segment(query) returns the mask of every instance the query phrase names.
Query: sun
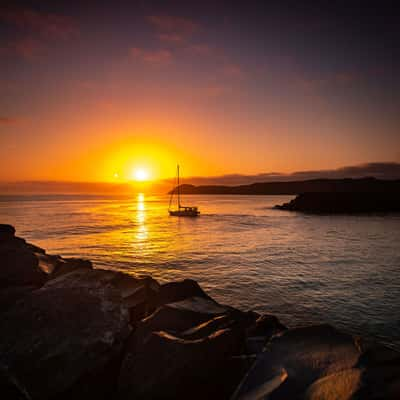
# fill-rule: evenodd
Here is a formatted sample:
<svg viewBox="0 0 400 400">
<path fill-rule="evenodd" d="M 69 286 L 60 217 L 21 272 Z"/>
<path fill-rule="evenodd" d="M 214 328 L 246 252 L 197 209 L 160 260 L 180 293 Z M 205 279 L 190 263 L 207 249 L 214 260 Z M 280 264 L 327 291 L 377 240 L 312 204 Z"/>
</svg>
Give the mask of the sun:
<svg viewBox="0 0 400 400">
<path fill-rule="evenodd" d="M 148 171 L 142 168 L 139 168 L 134 170 L 132 175 L 134 180 L 139 181 L 141 182 L 146 181 L 149 179 L 149 175 Z"/>
</svg>

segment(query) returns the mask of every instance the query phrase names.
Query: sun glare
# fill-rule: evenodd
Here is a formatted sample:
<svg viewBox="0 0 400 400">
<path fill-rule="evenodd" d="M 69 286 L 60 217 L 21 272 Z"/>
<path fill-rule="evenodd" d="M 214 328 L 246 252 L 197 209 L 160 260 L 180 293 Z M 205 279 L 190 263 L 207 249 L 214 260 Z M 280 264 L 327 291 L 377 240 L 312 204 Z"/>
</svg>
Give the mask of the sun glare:
<svg viewBox="0 0 400 400">
<path fill-rule="evenodd" d="M 149 174 L 147 170 L 141 168 L 139 169 L 135 169 L 133 172 L 133 176 L 134 180 L 142 182 L 148 180 L 149 178 Z"/>
</svg>

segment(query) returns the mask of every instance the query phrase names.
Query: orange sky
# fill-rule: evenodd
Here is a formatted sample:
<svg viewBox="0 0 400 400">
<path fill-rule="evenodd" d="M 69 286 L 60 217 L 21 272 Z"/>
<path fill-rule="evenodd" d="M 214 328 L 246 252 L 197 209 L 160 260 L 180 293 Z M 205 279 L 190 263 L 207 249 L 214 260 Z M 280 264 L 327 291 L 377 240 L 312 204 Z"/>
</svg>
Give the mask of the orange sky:
<svg viewBox="0 0 400 400">
<path fill-rule="evenodd" d="M 226 16 L 230 8 L 193 10 L 153 8 L 126 9 L 121 15 L 114 9 L 98 9 L 89 15 L 79 8 L 49 3 L 40 8 L 29 7 L 0 12 L 1 33 L 0 164 L 0 181 L 50 180 L 63 181 L 124 182 L 131 179 L 135 169 L 145 169 L 152 181 L 174 176 L 176 163 L 180 162 L 184 176 L 213 176 L 232 173 L 249 174 L 328 169 L 374 161 L 400 161 L 397 98 L 387 89 L 398 83 L 396 77 L 382 71 L 390 65 L 375 66 L 374 56 L 362 59 L 364 42 L 353 43 L 351 50 L 336 48 L 336 38 L 349 32 L 319 32 L 320 36 L 291 24 L 292 16 L 281 17 L 280 24 L 266 24 L 268 17 L 255 9 L 243 14 L 239 9 Z M 222 18 L 213 20 L 210 16 L 219 14 Z"/>
</svg>

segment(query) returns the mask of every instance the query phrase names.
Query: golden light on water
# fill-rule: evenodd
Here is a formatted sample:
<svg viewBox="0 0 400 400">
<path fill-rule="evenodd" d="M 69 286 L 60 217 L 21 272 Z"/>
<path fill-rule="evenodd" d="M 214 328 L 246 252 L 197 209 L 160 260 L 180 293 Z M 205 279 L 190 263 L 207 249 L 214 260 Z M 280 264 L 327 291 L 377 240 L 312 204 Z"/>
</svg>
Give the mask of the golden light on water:
<svg viewBox="0 0 400 400">
<path fill-rule="evenodd" d="M 137 196 L 137 207 L 138 211 L 145 211 L 145 201 L 144 203 L 145 198 L 143 193 L 139 193 Z"/>
<path fill-rule="evenodd" d="M 136 231 L 135 238 L 140 242 L 142 242 L 146 240 L 148 236 L 148 233 L 145 221 L 146 220 L 145 197 L 143 193 L 139 193 L 137 196 L 137 200 L 136 209 L 137 209 L 136 216 L 137 229 Z"/>
</svg>

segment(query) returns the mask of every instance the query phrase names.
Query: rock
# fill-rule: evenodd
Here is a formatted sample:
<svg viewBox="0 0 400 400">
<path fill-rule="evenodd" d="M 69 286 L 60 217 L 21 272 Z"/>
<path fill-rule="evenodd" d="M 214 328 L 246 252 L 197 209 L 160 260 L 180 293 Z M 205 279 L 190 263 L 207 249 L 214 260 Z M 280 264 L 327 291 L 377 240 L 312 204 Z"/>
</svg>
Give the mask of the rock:
<svg viewBox="0 0 400 400">
<path fill-rule="evenodd" d="M 24 239 L 14 236 L 15 230 L 11 225 L 0 224 L 0 287 L 4 288 L 7 287 L 32 285 L 38 287 L 42 286 L 46 282 L 48 278 L 59 276 L 77 269 L 92 269 L 92 263 L 88 260 L 73 258 L 63 258 L 59 256 L 46 254 L 45 250 L 32 244 L 26 242 Z"/>
<path fill-rule="evenodd" d="M 356 368 L 346 370 L 332 374 L 315 381 L 307 390 L 304 397 L 305 400 L 346 400 L 355 399 L 354 395 L 358 390 L 361 384 L 362 371 Z"/>
<path fill-rule="evenodd" d="M 6 240 L 15 236 L 15 229 L 12 225 L 6 224 L 0 224 L 0 241 L 2 240 Z"/>
<path fill-rule="evenodd" d="M 217 331 L 204 339 L 190 340 L 184 340 L 173 336 L 165 332 L 153 332 L 137 350 L 123 361 L 118 388 L 119 399 L 189 399 L 228 398 L 242 374 L 240 360 L 233 359 L 232 355 L 236 353 L 241 343 L 234 330 L 227 329 Z"/>
<path fill-rule="evenodd" d="M 244 312 L 233 309 L 228 309 L 227 313 L 213 318 L 207 321 L 178 334 L 181 337 L 187 339 L 199 339 L 210 335 L 218 330 L 230 328 L 240 333 L 244 340 L 247 328 L 253 324 L 256 317 L 252 312 Z"/>
<path fill-rule="evenodd" d="M 49 255 L 45 253 L 37 253 L 36 251 L 35 255 L 38 261 L 38 266 L 42 271 L 46 273 L 47 277 L 54 273 L 58 266 L 58 264 L 62 262 L 62 258 L 59 256 Z"/>
<path fill-rule="evenodd" d="M 193 297 L 179 302 L 167 304 L 159 308 L 152 314 L 138 323 L 134 337 L 136 342 L 141 343 L 151 332 L 160 331 L 162 330 L 177 335 L 187 330 L 212 319 L 218 316 L 222 316 L 232 310 L 228 307 L 223 306 L 212 300 L 200 297 Z"/>
<path fill-rule="evenodd" d="M 376 192 L 334 192 L 312 192 L 299 194 L 296 198 L 285 204 L 275 206 L 275 208 L 283 210 L 296 211 L 315 213 L 363 213 L 386 212 L 400 212 L 400 191 Z"/>
<path fill-rule="evenodd" d="M 255 363 L 237 393 L 235 399 L 247 398 L 250 394 L 259 390 L 270 381 L 284 375 L 283 370 L 287 376 L 278 387 L 274 388 L 273 399 L 301 399 L 308 387 L 315 381 L 325 376 L 353 368 L 358 362 L 360 355 L 360 351 L 355 339 L 351 336 L 340 332 L 328 325 L 306 327 L 286 331 L 281 336 L 273 338 L 266 347 L 265 352 L 260 353 Z"/>
<path fill-rule="evenodd" d="M 59 257 L 56 264 L 52 274 L 51 278 L 57 277 L 66 274 L 75 270 L 81 269 L 90 270 L 94 268 L 91 261 L 86 259 L 74 258 L 64 258 L 57 256 L 55 257 Z"/>
<path fill-rule="evenodd" d="M 257 319 L 255 324 L 250 328 L 248 330 L 247 335 L 253 337 L 264 337 L 268 340 L 274 335 L 279 334 L 287 330 L 286 326 L 280 323 L 280 322 L 276 316 L 266 314 L 261 316 Z"/>
<path fill-rule="evenodd" d="M 359 367 L 377 367 L 382 366 L 386 364 L 396 363 L 400 363 L 400 354 L 397 352 L 385 346 L 373 344 L 367 348 L 363 353 L 359 360 Z"/>
<path fill-rule="evenodd" d="M 180 301 L 190 297 L 201 297 L 210 299 L 210 297 L 204 292 L 196 281 L 189 279 L 184 279 L 186 280 L 176 282 L 172 282 L 161 285 L 160 290 L 155 300 L 156 304 L 156 308 L 165 304 L 166 304 Z"/>
<path fill-rule="evenodd" d="M 2 329 L 0 345 L 0 353 L 3 362 L 12 375 L 16 376 L 21 384 L 33 399 L 63 398 L 64 394 L 73 393 L 75 398 L 92 398 L 89 393 L 98 393 L 97 387 L 102 384 L 104 397 L 115 382 L 117 373 L 110 368 L 121 355 L 122 346 L 131 331 L 128 310 L 123 306 L 119 293 L 114 289 L 100 286 L 97 290 L 80 287 L 44 287 L 24 297 L 2 315 Z M 105 378 L 96 382 L 89 377 L 98 375 Z"/>
<path fill-rule="evenodd" d="M 400 398 L 400 353 L 381 345 L 376 345 L 367 349 L 360 358 L 358 366 L 362 371 L 362 381 L 359 389 L 356 394 L 355 398 L 360 399 L 377 399 L 394 400 Z"/>
<path fill-rule="evenodd" d="M 247 334 L 246 342 L 247 354 L 257 354 L 263 351 L 264 347 L 270 339 L 274 336 L 282 333 L 287 329 L 284 325 L 279 322 L 278 318 L 272 315 L 267 315 L 267 314 L 258 317 L 254 324 L 253 324 L 247 329 L 246 336 Z"/>
<path fill-rule="evenodd" d="M 379 399 L 386 400 L 394 400 L 400 398 L 400 354 L 381 345 L 371 345 L 359 359 L 356 367 L 331 374 L 315 381 L 308 389 L 305 395 L 305 399 L 309 400 L 326 399 L 345 400 L 352 399 L 375 400 Z"/>
<path fill-rule="evenodd" d="M 25 388 L 18 381 L 8 370 L 8 369 L 0 363 L 0 391 L 2 398 L 9 400 L 29 400 L 31 399 Z"/>
<path fill-rule="evenodd" d="M 210 335 L 218 330 L 225 329 L 231 327 L 236 321 L 228 314 L 224 314 L 211 319 L 194 327 L 190 328 L 179 334 L 179 336 L 185 339 L 195 340 L 200 339 L 206 337 Z"/>
<path fill-rule="evenodd" d="M 14 287 L 4 288 L 0 290 L 0 313 L 4 312 L 14 305 L 16 302 L 32 292 L 33 290 L 38 289 L 34 286 L 18 286 Z"/>
<path fill-rule="evenodd" d="M 91 265 L 79 267 L 79 263 L 77 268 L 68 273 L 64 273 L 48 281 L 43 288 L 80 288 L 92 291 L 101 290 L 105 288 L 115 289 L 121 298 L 124 306 L 130 311 L 131 322 L 134 323 L 149 314 L 153 309 L 151 308 L 152 300 L 159 289 L 159 284 L 153 279 L 149 277 L 137 278 L 124 273 L 110 270 L 90 269 Z"/>
<path fill-rule="evenodd" d="M 126 347 L 126 354 L 122 365 L 120 383 L 120 392 L 129 398 L 161 398 L 164 394 L 166 398 L 189 398 L 227 398 L 231 394 L 250 365 L 246 357 L 242 357 L 244 349 L 246 329 L 255 322 L 258 315 L 254 313 L 245 313 L 230 307 L 224 306 L 207 297 L 193 297 L 180 301 L 166 304 L 158 308 L 153 314 L 139 322 L 135 331 Z M 212 351 L 204 344 L 218 337 L 218 332 L 229 332 L 229 338 L 234 338 L 234 343 L 227 354 L 224 348 L 224 344 Z M 166 370 L 164 377 L 154 370 L 154 377 L 150 378 L 151 369 L 148 365 L 153 357 L 156 363 L 165 363 L 159 367 Z M 224 354 L 224 367 L 219 362 L 219 357 Z M 137 387 L 137 382 L 145 380 L 143 388 Z M 181 381 L 174 392 L 172 383 Z M 148 376 L 141 375 L 147 369 Z M 161 382 L 155 383 L 154 379 L 159 378 Z M 153 384 L 158 385 L 157 389 L 151 388 Z M 210 391 L 211 387 L 215 387 L 215 392 Z M 145 362 L 141 357 L 149 357 Z M 142 355 L 145 351 L 149 352 L 146 356 Z M 205 387 L 200 389 L 202 381 Z M 200 358 L 196 358 L 197 350 Z M 215 341 L 215 347 L 220 339 Z M 142 367 L 142 361 L 147 365 Z M 168 375 L 168 368 L 172 375 Z M 211 348 L 214 348 L 214 340 Z M 204 351 L 198 350 L 204 347 Z M 171 357 L 171 361 L 165 361 Z M 161 353 L 166 355 L 157 356 Z"/>
<path fill-rule="evenodd" d="M 0 241 L 0 288 L 3 288 L 13 286 L 34 286 L 39 287 L 43 285 L 47 279 L 47 275 L 44 271 L 40 269 L 38 258 L 35 252 L 36 248 L 35 246 L 28 245 L 24 240 L 13 236 L 12 239 Z"/>
</svg>

